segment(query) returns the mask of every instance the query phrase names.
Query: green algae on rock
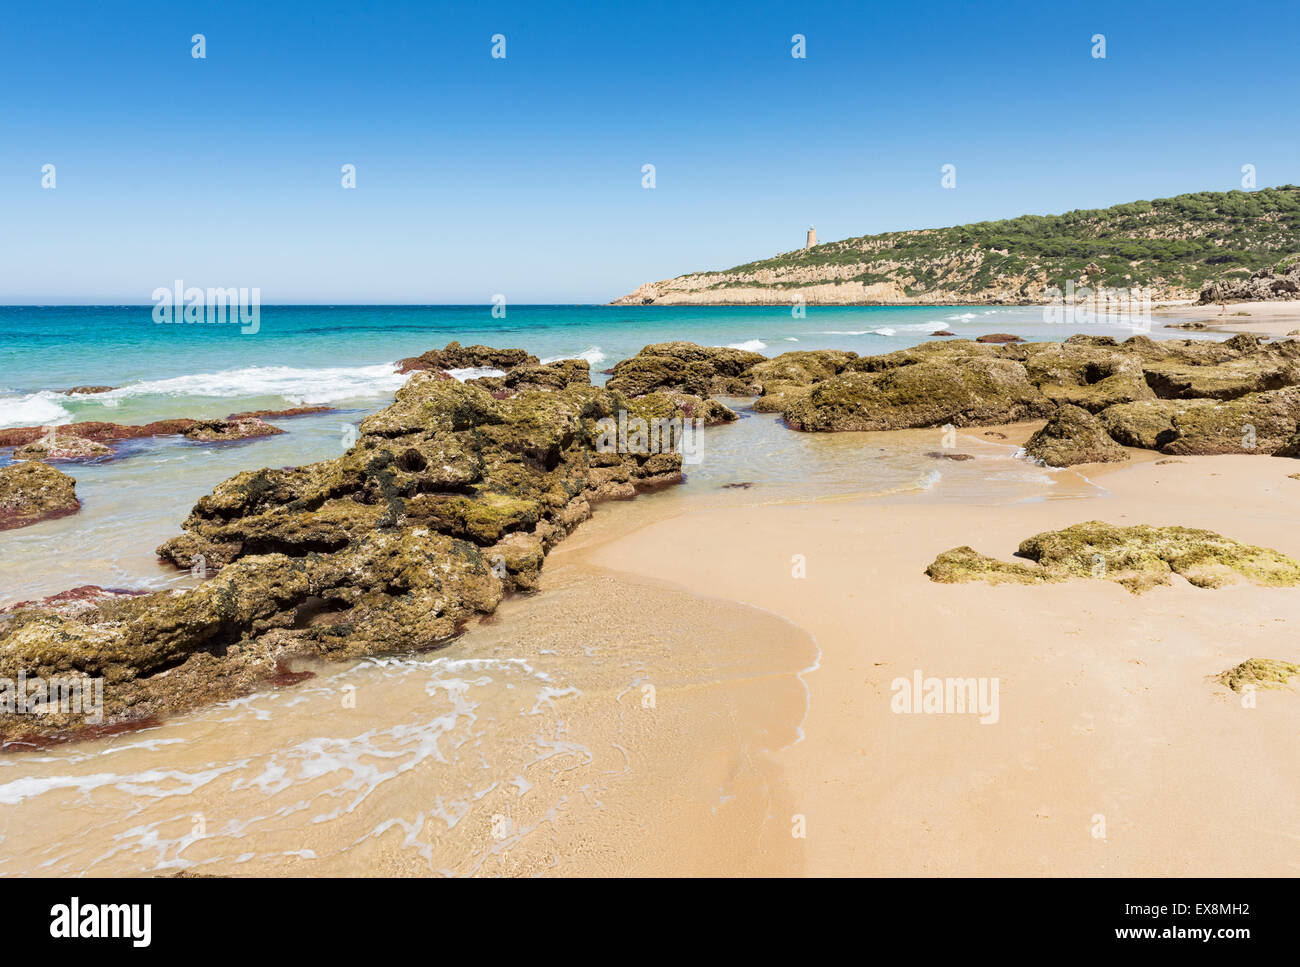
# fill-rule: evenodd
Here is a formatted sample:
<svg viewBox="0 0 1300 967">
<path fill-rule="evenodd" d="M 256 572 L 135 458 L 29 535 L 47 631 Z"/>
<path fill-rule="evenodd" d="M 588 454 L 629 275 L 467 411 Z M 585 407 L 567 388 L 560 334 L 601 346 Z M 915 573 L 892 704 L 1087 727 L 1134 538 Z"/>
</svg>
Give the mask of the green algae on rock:
<svg viewBox="0 0 1300 967">
<path fill-rule="evenodd" d="M 1234 691 L 1240 692 L 1244 686 L 1251 685 L 1263 687 L 1278 687 L 1286 685 L 1291 677 L 1300 676 L 1300 665 L 1280 660 L 1252 658 L 1220 674 L 1217 680 Z"/>
<path fill-rule="evenodd" d="M 75 481 L 64 473 L 42 462 L 29 460 L 0 468 L 0 530 L 13 529 L 76 513 L 82 507 L 75 493 Z"/>
<path fill-rule="evenodd" d="M 1170 582 L 1170 574 L 1177 573 L 1197 587 L 1216 588 L 1242 577 L 1264 586 L 1289 587 L 1300 584 L 1300 562 L 1271 549 L 1244 544 L 1210 531 L 1176 526 L 1115 526 L 1097 520 L 1034 535 L 1021 543 L 1016 555 L 1035 562 L 1037 567 L 1009 564 L 978 554 L 967 546 L 943 553 L 926 571 L 932 579 L 946 583 L 975 580 L 1057 581 L 1072 578 L 1096 578 L 1115 581 L 1136 594 Z"/>
<path fill-rule="evenodd" d="M 969 546 L 961 546 L 941 553 L 926 569 L 925 574 L 938 583 L 961 583 L 980 579 L 992 584 L 1009 583 L 1029 584 L 1058 579 L 1043 569 L 1020 563 L 1006 562 L 979 553 Z"/>
<path fill-rule="evenodd" d="M 73 614 L 36 603 L 0 619 L 0 674 L 103 676 L 106 722 L 131 721 L 234 696 L 285 678 L 288 660 L 344 658 L 434 648 L 457 634 L 471 618 L 492 613 L 506 593 L 535 590 L 546 553 L 591 515 L 591 505 L 681 481 L 682 454 L 602 452 L 600 421 L 653 405 L 680 415 L 681 399 L 637 401 L 587 383 L 585 364 L 545 367 L 524 363 L 528 375 L 500 398 L 481 386 L 442 379 L 437 371 L 416 371 L 390 406 L 362 422 L 357 443 L 338 458 L 307 466 L 239 473 L 198 501 L 179 535 L 158 548 L 161 558 L 209 578 L 191 590 L 103 600 Z M 0 717 L 0 737 L 76 728 L 59 717 Z"/>
<path fill-rule="evenodd" d="M 676 341 L 646 346 L 637 355 L 616 364 L 605 387 L 632 397 L 640 396 L 659 390 L 672 390 L 700 397 L 716 394 L 733 395 L 748 395 L 749 384 L 742 376 L 752 367 L 767 362 L 767 358 L 758 353 L 727 347 L 706 347 L 687 342 Z"/>
<path fill-rule="evenodd" d="M 1128 453 L 1108 435 L 1100 421 L 1085 409 L 1068 403 L 1060 406 L 1050 420 L 1026 441 L 1025 450 L 1028 455 L 1052 467 L 1065 467 L 1089 463 L 1120 462 L 1128 459 Z"/>
<path fill-rule="evenodd" d="M 950 423 L 956 426 L 1000 424 L 1049 415 L 1054 406 L 1029 382 L 1023 366 L 1015 360 L 970 354 L 963 358 L 928 360 L 886 369 L 880 372 L 848 372 L 814 384 L 809 392 L 790 399 L 783 411 L 786 423 L 793 429 L 809 431 L 884 430 L 936 426 Z"/>
</svg>

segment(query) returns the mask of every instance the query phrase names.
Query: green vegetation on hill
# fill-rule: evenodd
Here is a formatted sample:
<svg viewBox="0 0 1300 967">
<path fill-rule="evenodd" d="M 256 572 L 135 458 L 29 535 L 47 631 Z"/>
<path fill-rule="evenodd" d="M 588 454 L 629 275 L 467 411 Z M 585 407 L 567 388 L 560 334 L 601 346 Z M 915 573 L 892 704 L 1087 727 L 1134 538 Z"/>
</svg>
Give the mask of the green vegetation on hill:
<svg viewBox="0 0 1300 967">
<path fill-rule="evenodd" d="M 719 278 L 712 288 L 771 285 L 798 286 L 827 282 L 898 282 L 910 297 L 938 290 L 977 292 L 991 288 L 1022 288 L 1027 284 L 1063 287 L 1069 279 L 1114 287 L 1150 286 L 1157 289 L 1198 291 L 1206 280 L 1248 275 L 1258 269 L 1286 267 L 1300 255 L 1300 186 L 1286 185 L 1253 191 L 1205 192 L 1046 216 L 1030 215 L 939 229 L 888 233 L 830 242 L 719 272 L 698 273 Z"/>
</svg>

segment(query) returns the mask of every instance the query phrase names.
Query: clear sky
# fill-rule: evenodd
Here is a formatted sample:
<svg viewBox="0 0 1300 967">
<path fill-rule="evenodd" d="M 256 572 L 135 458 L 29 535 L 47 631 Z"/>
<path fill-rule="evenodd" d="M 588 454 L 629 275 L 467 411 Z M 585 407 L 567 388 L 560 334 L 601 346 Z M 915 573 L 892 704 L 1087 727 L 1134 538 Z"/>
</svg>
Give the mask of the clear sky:
<svg viewBox="0 0 1300 967">
<path fill-rule="evenodd" d="M 1300 4 L 1293 2 L 776 3 L 640 2 L 599 3 L 261 2 L 7 2 L 0 35 L 0 303 L 149 303 L 152 290 L 180 278 L 192 286 L 260 286 L 264 303 L 487 303 L 498 292 L 512 302 L 604 302 L 647 282 L 698 269 L 727 267 L 801 246 L 810 222 L 822 240 L 1241 187 L 1241 165 L 1255 164 L 1259 186 L 1300 182 Z M 356 164 L 357 188 L 341 187 L 341 165 Z M 957 188 L 940 187 L 944 164 L 957 166 Z M 195 33 L 206 35 L 206 59 L 190 56 Z M 806 59 L 790 56 L 795 33 L 806 36 Z M 642 188 L 642 165 L 655 164 L 656 188 Z M 506 35 L 506 58 L 490 57 L 496 33 Z M 45 164 L 55 164 L 56 188 L 40 187 Z M 1096 33 L 1106 35 L 1106 59 L 1091 56 Z"/>
</svg>

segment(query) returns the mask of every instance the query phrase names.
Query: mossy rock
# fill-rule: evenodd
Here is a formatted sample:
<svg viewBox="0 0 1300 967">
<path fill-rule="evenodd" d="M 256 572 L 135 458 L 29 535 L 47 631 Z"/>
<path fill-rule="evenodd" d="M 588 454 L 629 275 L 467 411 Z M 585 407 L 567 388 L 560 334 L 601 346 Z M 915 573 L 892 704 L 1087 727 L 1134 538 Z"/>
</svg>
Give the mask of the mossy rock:
<svg viewBox="0 0 1300 967">
<path fill-rule="evenodd" d="M 1118 405 L 1101 412 L 1101 420 L 1110 436 L 1121 444 L 1159 450 L 1170 455 L 1245 454 L 1266 455 L 1285 450 L 1296 433 L 1300 415 L 1300 388 L 1290 387 L 1282 390 L 1250 394 L 1226 401 L 1202 399 L 1186 400 L 1158 400 Z"/>
<path fill-rule="evenodd" d="M 25 461 L 0 468 L 0 530 L 13 529 L 76 513 L 82 507 L 75 493 L 75 480 L 57 469 L 38 461 Z"/>
<path fill-rule="evenodd" d="M 1021 563 L 1006 562 L 980 554 L 967 545 L 942 552 L 926 569 L 925 574 L 938 583 L 962 583 L 976 580 L 994 584 L 1005 583 L 1031 584 L 1058 579 L 1039 568 Z"/>
<path fill-rule="evenodd" d="M 748 384 L 741 376 L 750 368 L 767 360 L 762 354 L 725 347 L 706 347 L 687 342 L 671 342 L 646 346 L 637 355 L 616 364 L 605 388 L 634 397 L 660 390 L 669 390 L 702 397 L 714 394 L 748 395 Z"/>
<path fill-rule="evenodd" d="M 1244 686 L 1251 685 L 1262 687 L 1278 687 L 1287 685 L 1291 677 L 1300 676 L 1300 665 L 1280 660 L 1252 658 L 1218 675 L 1219 682 L 1239 693 Z"/>
<path fill-rule="evenodd" d="M 781 410 L 788 425 L 797 430 L 822 431 L 884 430 L 945 425 L 966 426 L 999 424 L 1049 415 L 1054 407 L 1029 381 L 1022 364 L 1010 359 L 972 356 L 958 363 L 947 359 L 904 364 L 877 372 L 850 371 L 815 384 L 806 395 L 795 396 Z"/>
<path fill-rule="evenodd" d="M 856 352 L 837 350 L 814 350 L 810 351 L 791 351 L 753 365 L 743 374 L 748 383 L 749 395 L 759 395 L 768 392 L 767 387 L 773 384 L 806 386 L 837 375 L 845 370 L 858 356 Z"/>
<path fill-rule="evenodd" d="M 1128 459 L 1128 453 L 1109 436 L 1100 421 L 1085 409 L 1067 404 L 1060 407 L 1043 428 L 1034 433 L 1024 445 L 1027 455 L 1052 467 L 1065 467 L 1090 463 L 1121 462 Z"/>
<path fill-rule="evenodd" d="M 1027 571 L 980 555 L 965 547 L 944 554 L 930 567 L 945 576 L 937 577 L 927 569 L 935 580 L 987 580 L 986 575 L 1011 573 L 1030 580 L 1053 581 L 1071 578 L 1094 578 L 1115 581 L 1136 594 L 1170 582 L 1170 574 L 1177 573 L 1197 587 L 1214 588 L 1242 578 L 1263 586 L 1290 587 L 1300 584 L 1300 562 L 1271 549 L 1244 544 L 1210 531 L 1182 527 L 1118 526 L 1094 520 L 1061 530 L 1041 533 L 1022 541 L 1016 554 L 1038 564 Z"/>
<path fill-rule="evenodd" d="M 1095 414 L 1112 405 L 1156 398 L 1155 394 L 1147 383 L 1140 359 L 1119 351 L 1112 340 L 1079 342 L 1073 337 L 1062 344 L 1032 344 L 1026 347 L 1028 355 L 1025 365 L 1030 381 L 1049 398 L 1057 402 L 1075 405 Z"/>
</svg>

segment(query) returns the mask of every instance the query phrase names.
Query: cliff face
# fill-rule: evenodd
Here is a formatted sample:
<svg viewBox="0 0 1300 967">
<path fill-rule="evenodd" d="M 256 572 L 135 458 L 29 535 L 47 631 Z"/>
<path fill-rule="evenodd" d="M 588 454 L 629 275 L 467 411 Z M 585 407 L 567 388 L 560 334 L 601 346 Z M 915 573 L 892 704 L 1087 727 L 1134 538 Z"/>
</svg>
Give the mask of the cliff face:
<svg viewBox="0 0 1300 967">
<path fill-rule="evenodd" d="M 645 285 L 613 302 L 618 305 L 790 304 L 801 297 L 808 304 L 1036 304 L 1050 301 L 1069 284 L 1120 289 L 1144 288 L 1154 300 L 1196 299 L 1207 282 L 1246 279 L 1253 273 L 1286 265 L 1300 252 L 1300 187 L 1286 186 L 1252 192 L 1200 193 L 1052 216 L 1033 216 L 947 228 L 888 233 L 830 242 L 722 271 L 697 272 Z"/>
</svg>

